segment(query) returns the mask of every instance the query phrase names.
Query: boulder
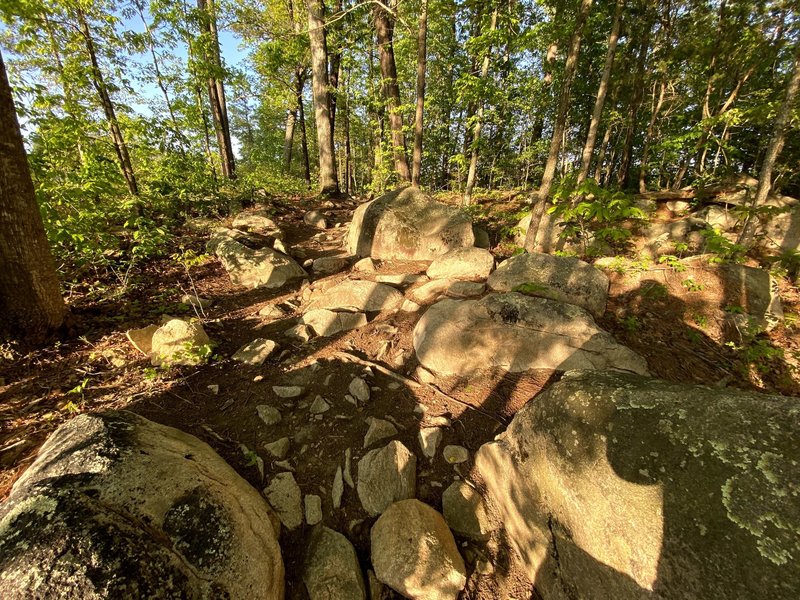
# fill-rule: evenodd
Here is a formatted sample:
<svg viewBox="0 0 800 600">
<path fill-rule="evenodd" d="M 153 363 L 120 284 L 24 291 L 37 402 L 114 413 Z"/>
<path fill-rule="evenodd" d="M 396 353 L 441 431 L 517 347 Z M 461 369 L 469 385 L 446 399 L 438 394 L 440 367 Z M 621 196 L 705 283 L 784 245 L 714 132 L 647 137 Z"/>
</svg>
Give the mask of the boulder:
<svg viewBox="0 0 800 600">
<path fill-rule="evenodd" d="M 126 330 L 126 337 L 135 348 L 144 355 L 149 356 L 152 350 L 152 341 L 154 333 L 159 329 L 159 325 L 152 324 L 143 328 Z"/>
<path fill-rule="evenodd" d="M 561 237 L 566 224 L 562 219 L 553 216 L 546 211 L 542 216 L 536 238 L 534 251 L 544 253 L 552 253 L 556 251 L 576 251 L 580 250 L 580 246 L 567 241 Z M 514 243 L 521 248 L 525 246 L 525 241 L 530 224 L 532 216 L 530 212 L 517 223 L 517 233 L 514 238 Z"/>
<path fill-rule="evenodd" d="M 341 312 L 336 312 L 325 309 L 314 309 L 305 313 L 301 319 L 302 323 L 307 325 L 313 329 L 315 334 L 322 337 L 332 336 L 343 331 L 347 331 L 361 327 L 367 324 L 367 316 L 363 313 Z"/>
<path fill-rule="evenodd" d="M 375 312 L 398 309 L 403 304 L 403 296 L 399 291 L 388 285 L 365 280 L 355 281 L 347 280 L 324 291 L 314 292 L 308 305 L 308 310 L 318 309 L 339 310 L 346 310 L 356 312 Z"/>
<path fill-rule="evenodd" d="M 373 417 L 369 417 L 365 420 L 369 424 L 368 430 L 364 437 L 363 448 L 367 448 L 387 438 L 393 437 L 399 433 L 394 424 L 385 420 Z"/>
<path fill-rule="evenodd" d="M 716 229 L 727 232 L 734 230 L 739 223 L 739 216 L 726 207 L 713 205 L 704 208 L 697 212 L 693 216 L 706 222 L 710 226 Z"/>
<path fill-rule="evenodd" d="M 671 383 L 621 373 L 571 372 L 523 407 L 498 439 L 481 447 L 475 461 L 504 526 L 507 538 L 519 554 L 532 581 L 544 598 L 709 600 L 723 598 L 754 598 L 795 599 L 800 591 L 800 503 L 796 502 L 800 491 L 800 399 L 747 393 L 728 389 Z"/>
<path fill-rule="evenodd" d="M 354 548 L 344 535 L 321 525 L 314 528 L 306 551 L 303 574 L 303 580 L 307 588 L 310 600 L 366 600 L 366 590 L 359 562 Z"/>
<path fill-rule="evenodd" d="M 433 261 L 427 270 L 427 275 L 432 279 L 449 279 L 473 281 L 485 281 L 494 267 L 494 256 L 487 250 L 473 247 L 456 249 L 437 258 Z"/>
<path fill-rule="evenodd" d="M 106 412 L 80 415 L 60 426 L 42 447 L 35 462 L 15 484 L 7 500 L 0 507 L 0 596 L 7 599 L 38 598 L 194 598 L 213 597 L 283 599 L 284 568 L 277 540 L 276 519 L 264 499 L 205 443 L 173 428 L 162 426 L 129 412 Z"/>
<path fill-rule="evenodd" d="M 393 503 L 374 524 L 370 536 L 372 561 L 377 579 L 408 598 L 415 600 L 455 600 L 466 584 L 466 570 L 464 562 L 458 551 L 455 541 L 443 517 L 433 508 L 415 499 Z"/>
<path fill-rule="evenodd" d="M 361 205 L 355 210 L 346 243 L 348 253 L 364 257 L 369 256 L 375 259 L 431 260 L 456 248 L 473 246 L 474 240 L 471 217 L 459 209 L 436 202 L 417 188 L 405 187 L 393 191 L 375 200 Z"/>
<path fill-rule="evenodd" d="M 489 539 L 492 532 L 495 528 L 491 521 L 484 501 L 480 493 L 474 488 L 462 480 L 453 482 L 445 491 L 442 496 L 442 504 L 444 517 L 449 527 L 458 534 L 474 540 L 484 541 Z"/>
<path fill-rule="evenodd" d="M 475 239 L 474 246 L 478 248 L 489 249 L 491 246 L 491 242 L 489 234 L 486 230 L 477 226 L 473 225 L 473 234 Z"/>
<path fill-rule="evenodd" d="M 232 223 L 233 229 L 242 229 L 251 231 L 264 232 L 271 234 L 275 237 L 280 237 L 280 230 L 278 226 L 270 217 L 266 210 L 262 210 L 240 212 L 234 219 Z"/>
<path fill-rule="evenodd" d="M 698 251 L 705 245 L 705 240 L 699 230 L 708 225 L 699 219 L 685 218 L 669 222 L 656 222 L 649 224 L 641 233 L 641 237 L 636 241 L 637 253 L 654 258 L 663 254 L 676 254 L 675 244 L 686 244 L 692 252 Z"/>
<path fill-rule="evenodd" d="M 413 333 L 413 344 L 418 359 L 423 366 L 438 375 L 473 376 L 486 369 L 499 368 L 512 372 L 520 372 L 532 369 L 554 369 L 560 371 L 575 369 L 619 369 L 647 375 L 646 363 L 643 358 L 621 344 L 597 326 L 591 315 L 579 307 L 544 298 L 530 297 L 517 293 L 489 294 L 480 300 L 443 300 L 429 308 L 418 322 Z"/>
<path fill-rule="evenodd" d="M 233 239 L 223 239 L 214 244 L 214 250 L 228 274 L 233 284 L 253 288 L 265 287 L 270 288 L 277 288 L 282 286 L 292 279 L 306 277 L 307 273 L 291 258 L 286 255 L 269 248 L 252 249 Z"/>
<path fill-rule="evenodd" d="M 185 321 L 181 319 L 170 319 L 153 333 L 151 344 L 151 362 L 154 366 L 167 365 L 197 365 L 203 363 L 209 357 L 211 340 L 207 335 L 199 321 Z"/>
<path fill-rule="evenodd" d="M 416 458 L 400 441 L 392 441 L 382 448 L 373 450 L 364 455 L 358 463 L 357 480 L 357 492 L 364 508 L 370 515 L 374 516 L 380 514 L 393 502 L 414 497 L 416 488 Z"/>
<path fill-rule="evenodd" d="M 311 269 L 317 275 L 328 275 L 340 272 L 348 267 L 350 263 L 350 258 L 346 256 L 325 256 L 313 260 Z"/>
<path fill-rule="evenodd" d="M 782 251 L 789 251 L 800 252 L 800 205 L 796 200 L 793 208 L 788 207 L 781 212 L 768 218 L 762 226 L 762 230 L 765 236 L 765 241 L 768 248 L 776 248 Z"/>
<path fill-rule="evenodd" d="M 685 213 L 692 207 L 691 203 L 685 200 L 670 200 L 665 203 L 667 208 L 673 213 Z"/>
<path fill-rule="evenodd" d="M 580 306 L 597 318 L 603 315 L 606 306 L 609 283 L 607 276 L 599 270 L 576 258 L 535 253 L 518 255 L 503 261 L 490 276 L 487 282 L 490 289 L 499 292 L 520 291 L 528 295 L 552 299 Z"/>
</svg>

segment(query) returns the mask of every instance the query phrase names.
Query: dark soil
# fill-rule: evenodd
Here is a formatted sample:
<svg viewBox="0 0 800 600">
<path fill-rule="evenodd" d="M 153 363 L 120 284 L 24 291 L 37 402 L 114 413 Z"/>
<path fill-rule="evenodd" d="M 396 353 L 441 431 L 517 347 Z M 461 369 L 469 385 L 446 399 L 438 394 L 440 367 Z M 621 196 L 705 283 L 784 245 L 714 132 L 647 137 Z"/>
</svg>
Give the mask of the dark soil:
<svg viewBox="0 0 800 600">
<path fill-rule="evenodd" d="M 321 495 L 325 524 L 345 534 L 353 542 L 365 567 L 369 564 L 369 531 L 374 520 L 366 515 L 354 490 L 346 486 L 341 510 L 332 508 L 331 487 L 337 466 L 344 466 L 345 450 L 351 449 L 354 478 L 358 461 L 367 450 L 362 447 L 368 416 L 391 420 L 401 432 L 397 438 L 417 455 L 417 498 L 441 510 L 441 492 L 457 478 L 475 478 L 469 463 L 453 466 L 443 460 L 441 450 L 446 444 L 462 444 L 472 453 L 503 430 L 515 413 L 557 375 L 551 371 L 520 374 L 486 373 L 469 381 L 439 380 L 433 385 L 409 387 L 375 369 L 370 371 L 350 358 L 375 362 L 405 378 L 419 378 L 410 334 L 421 313 L 378 314 L 362 329 L 301 344 L 282 335 L 299 318 L 304 287 L 300 282 L 277 291 L 236 289 L 215 259 L 188 270 L 172 259 L 151 262 L 117 298 L 76 293 L 72 301 L 73 329 L 82 333 L 33 353 L 0 361 L 0 498 L 4 498 L 50 432 L 75 412 L 123 408 L 191 433 L 207 442 L 256 488 L 262 489 L 273 474 L 285 470 L 272 462 L 263 445 L 286 435 L 292 441 L 288 458 L 303 493 Z M 652 375 L 673 381 L 693 382 L 799 395 L 797 360 L 800 345 L 795 324 L 783 325 L 756 340 L 725 345 L 731 334 L 725 330 L 725 293 L 716 277 L 700 264 L 690 270 L 696 285 L 692 291 L 682 284 L 688 274 L 664 268 L 612 275 L 610 302 L 600 325 L 647 359 Z M 127 342 L 124 331 L 159 321 L 162 315 L 191 316 L 194 310 L 179 302 L 181 295 L 192 290 L 215 303 L 201 315 L 207 333 L 218 344 L 209 365 L 157 370 Z M 471 574 L 464 599 L 537 597 L 524 575 L 513 567 L 508 548 L 501 538 L 484 545 L 457 538 L 471 573 L 477 560 L 488 557 L 496 569 L 492 575 Z M 320 232 L 302 223 L 302 213 L 312 207 L 285 201 L 271 205 L 286 236 L 285 243 L 300 260 L 340 253 L 344 226 Z M 287 571 L 287 598 L 306 598 L 300 574 L 308 527 L 301 527 L 280 539 Z M 275 339 L 280 349 L 261 367 L 244 366 L 227 357 L 256 337 Z M 439 416 L 450 420 L 435 460 L 422 458 L 417 439 L 418 431 Z M 341 273 L 322 279 L 327 282 L 390 273 L 425 272 L 425 263 L 382 263 L 376 273 Z M 359 409 L 343 399 L 354 376 L 365 376 L 373 391 L 371 400 Z M 255 413 L 259 403 L 279 407 L 284 420 L 267 428 Z M 297 383 L 307 390 L 299 400 L 280 400 L 271 386 Z M 799 292 L 784 281 L 782 291 L 786 313 L 796 315 L 800 306 Z M 180 243 L 201 253 L 208 233 L 187 230 Z M 318 394 L 333 405 L 319 420 L 306 410 Z M 337 211 L 320 205 L 331 223 L 348 223 L 352 206 Z M 289 309 L 283 318 L 271 321 L 257 314 L 272 303 Z M 782 355 L 743 354 L 754 346 L 778 348 Z M 491 239 L 502 240 L 502 218 L 493 220 Z M 265 461 L 262 476 L 252 452 Z"/>
</svg>

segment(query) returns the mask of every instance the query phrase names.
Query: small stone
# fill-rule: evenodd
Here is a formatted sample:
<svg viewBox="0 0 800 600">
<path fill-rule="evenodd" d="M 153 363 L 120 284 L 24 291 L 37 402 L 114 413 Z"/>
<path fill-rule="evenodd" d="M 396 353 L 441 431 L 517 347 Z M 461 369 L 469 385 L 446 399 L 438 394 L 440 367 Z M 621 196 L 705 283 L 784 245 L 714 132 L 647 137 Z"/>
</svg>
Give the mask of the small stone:
<svg viewBox="0 0 800 600">
<path fill-rule="evenodd" d="M 350 394 L 346 394 L 345 396 L 345 400 L 355 406 L 358 406 L 358 403 L 356 399 L 351 395 Z"/>
<path fill-rule="evenodd" d="M 313 335 L 313 330 L 309 326 L 302 323 L 300 323 L 284 331 L 284 335 L 287 337 L 292 338 L 304 343 L 310 340 Z"/>
<path fill-rule="evenodd" d="M 405 312 L 412 313 L 417 312 L 421 310 L 421 306 L 417 303 L 411 300 L 406 299 L 403 303 L 400 308 L 400 312 Z"/>
<path fill-rule="evenodd" d="M 446 417 L 442 416 L 436 416 L 427 418 L 426 425 L 429 427 L 450 427 L 452 423 L 451 424 L 451 420 Z"/>
<path fill-rule="evenodd" d="M 274 464 L 275 466 L 288 471 L 293 472 L 294 472 L 294 469 L 291 464 L 288 460 L 284 460 L 280 461 L 276 461 Z"/>
<path fill-rule="evenodd" d="M 264 449 L 277 459 L 282 460 L 286 458 L 290 445 L 290 441 L 288 437 L 283 437 L 273 442 L 264 444 Z"/>
<path fill-rule="evenodd" d="M 266 497 L 270 505 L 274 509 L 283 525 L 290 530 L 294 529 L 301 525 L 303 520 L 302 499 L 301 491 L 292 473 L 280 473 L 275 475 L 270 483 L 264 491 Z"/>
<path fill-rule="evenodd" d="M 351 488 L 355 488 L 355 484 L 352 475 L 352 451 L 349 447 L 345 451 L 345 466 L 343 475 L 345 483 Z"/>
<path fill-rule="evenodd" d="M 302 577 L 310 600 L 366 600 L 366 592 L 360 565 L 354 548 L 344 535 L 320 525 L 312 530 L 305 557 Z"/>
<path fill-rule="evenodd" d="M 337 469 L 332 487 L 332 501 L 334 509 L 337 509 L 341 507 L 342 498 L 344 489 L 343 482 L 343 475 L 341 466 L 337 466 Z"/>
<path fill-rule="evenodd" d="M 420 281 L 427 280 L 427 276 L 423 274 L 401 274 L 397 275 L 389 274 L 384 275 L 379 275 L 375 277 L 375 281 L 381 283 L 398 286 L 411 285 Z"/>
<path fill-rule="evenodd" d="M 196 308 L 205 309 L 211 307 L 213 303 L 213 300 L 200 297 L 196 295 L 192 294 L 184 294 L 181 298 L 180 302 Z"/>
<path fill-rule="evenodd" d="M 259 316 L 268 318 L 273 319 L 277 319 L 281 318 L 285 316 L 285 312 L 279 307 L 275 305 L 268 305 L 257 311 Z"/>
<path fill-rule="evenodd" d="M 263 381 L 264 377 L 262 375 L 258 375 L 253 378 L 253 382 L 257 383 Z"/>
<path fill-rule="evenodd" d="M 466 584 L 466 569 L 452 534 L 442 516 L 433 508 L 415 499 L 409 499 L 392 504 L 374 524 L 370 534 L 371 557 L 377 578 L 406 597 L 418 600 L 455 600 Z"/>
<path fill-rule="evenodd" d="M 451 529 L 456 533 L 474 540 L 483 541 L 488 540 L 494 528 L 489 518 L 484 501 L 480 493 L 464 481 L 456 481 L 445 490 L 442 496 L 442 505 L 444 517 Z"/>
<path fill-rule="evenodd" d="M 443 455 L 446 462 L 450 464 L 458 464 L 466 462 L 469 458 L 469 453 L 467 449 L 461 446 L 455 445 L 447 445 L 443 451 Z"/>
<path fill-rule="evenodd" d="M 364 508 L 370 515 L 374 516 L 380 514 L 393 502 L 414 497 L 416 488 L 416 458 L 400 441 L 393 441 L 382 448 L 370 451 L 361 458 L 358 465 L 358 471 L 357 492 Z"/>
<path fill-rule="evenodd" d="M 144 355 L 149 355 L 152 350 L 152 339 L 155 332 L 159 329 L 159 325 L 150 325 L 146 327 L 138 329 L 131 329 L 126 332 L 126 337 L 134 347 Z"/>
<path fill-rule="evenodd" d="M 305 502 L 305 517 L 308 525 L 315 525 L 322 521 L 323 516 L 322 511 L 322 501 L 320 496 L 316 495 L 306 495 L 304 500 Z"/>
<path fill-rule="evenodd" d="M 428 408 L 424 404 L 418 403 L 417 403 L 412 411 L 416 414 L 423 415 L 427 412 Z"/>
<path fill-rule="evenodd" d="M 353 267 L 353 271 L 366 272 L 372 272 L 376 270 L 374 262 L 371 258 L 367 257 L 357 261 Z"/>
<path fill-rule="evenodd" d="M 317 395 L 309 410 L 311 414 L 320 415 L 325 412 L 329 410 L 331 406 L 325 399 L 318 395 Z"/>
<path fill-rule="evenodd" d="M 302 264 L 303 268 L 308 269 L 312 267 L 314 260 L 309 258 L 305 260 Z M 307 280 L 305 282 L 307 285 Z"/>
<path fill-rule="evenodd" d="M 265 361 L 276 349 L 277 345 L 274 341 L 263 338 L 257 338 L 239 349 L 232 357 L 233 360 L 253 366 L 261 366 Z"/>
<path fill-rule="evenodd" d="M 327 275 L 336 273 L 345 269 L 349 263 L 349 258 L 341 256 L 327 256 L 318 258 L 313 261 L 311 266 L 314 273 L 318 275 Z"/>
<path fill-rule="evenodd" d="M 296 398 L 301 396 L 305 393 L 305 389 L 300 386 L 272 386 L 273 391 L 278 397 L 286 399 Z"/>
<path fill-rule="evenodd" d="M 281 413 L 276 408 L 266 405 L 258 405 L 256 408 L 259 418 L 268 426 L 275 425 L 281 421 Z"/>
<path fill-rule="evenodd" d="M 354 378 L 351 382 L 348 389 L 351 395 L 363 404 L 370 400 L 370 390 L 368 385 L 364 379 L 360 378 Z"/>
<path fill-rule="evenodd" d="M 273 249 L 277 251 L 287 255 L 289 254 L 288 250 L 282 240 L 278 239 L 277 238 L 273 244 Z"/>
<path fill-rule="evenodd" d="M 432 459 L 435 457 L 438 447 L 442 439 L 442 428 L 434 427 L 420 429 L 418 436 L 419 441 L 422 452 L 425 457 Z"/>
<path fill-rule="evenodd" d="M 386 420 L 371 417 L 367 419 L 369 427 L 364 439 L 363 448 L 367 448 L 381 440 L 397 435 L 398 431 L 394 425 Z"/>
<path fill-rule="evenodd" d="M 304 215 L 303 219 L 305 223 L 314 227 L 318 229 L 327 229 L 327 223 L 324 216 L 321 212 L 314 210 L 308 212 Z"/>
<path fill-rule="evenodd" d="M 207 388 L 212 394 L 217 395 L 218 395 L 219 391 L 219 385 L 215 384 L 211 384 L 207 386 Z"/>
</svg>

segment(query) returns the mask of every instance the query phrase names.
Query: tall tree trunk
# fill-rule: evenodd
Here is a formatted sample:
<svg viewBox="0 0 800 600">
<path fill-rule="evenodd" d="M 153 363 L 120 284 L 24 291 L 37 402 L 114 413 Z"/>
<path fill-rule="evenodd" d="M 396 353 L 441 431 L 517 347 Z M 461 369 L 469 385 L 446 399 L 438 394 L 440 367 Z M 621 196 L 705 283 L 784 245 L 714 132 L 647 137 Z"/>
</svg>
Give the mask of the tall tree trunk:
<svg viewBox="0 0 800 600">
<path fill-rule="evenodd" d="M 37 202 L 22 138 L 2 55 L 0 55 L 0 129 L 4 132 L 0 147 L 0 266 L 0 339 L 16 340 L 32 346 L 40 344 L 63 323 L 65 312 L 54 261 L 49 248 Z"/>
<path fill-rule="evenodd" d="M 298 118 L 301 134 L 301 148 L 303 159 L 304 177 L 307 186 L 310 190 L 311 186 L 310 160 L 308 146 L 304 105 L 303 96 L 306 74 L 296 77 L 296 89 L 298 114 Z"/>
<path fill-rule="evenodd" d="M 625 187 L 629 180 L 635 135 L 637 130 L 637 124 L 639 112 L 644 95 L 644 78 L 647 61 L 647 57 L 650 47 L 650 38 L 652 27 L 652 20 L 648 18 L 645 24 L 645 30 L 638 50 L 636 72 L 634 77 L 633 94 L 630 105 L 626 133 L 621 156 L 619 169 L 617 173 L 617 182 L 620 187 Z"/>
<path fill-rule="evenodd" d="M 472 195 L 477 177 L 477 167 L 481 134 L 484 111 L 484 102 L 479 100 L 472 137 L 470 162 L 468 171 L 464 197 L 462 203 L 464 205 L 469 205 L 472 201 Z M 480 74 L 481 81 L 485 81 L 488 76 L 492 49 L 490 44 L 487 50 L 482 62 Z M 496 7 L 491 15 L 490 28 L 490 32 L 495 32 L 497 24 L 498 10 Z"/>
<path fill-rule="evenodd" d="M 421 0 L 418 34 L 417 39 L 417 66 L 416 89 L 416 102 L 414 128 L 414 141 L 412 161 L 412 185 L 420 186 L 423 140 L 423 121 L 426 79 L 427 55 L 427 14 L 428 0 Z"/>
<path fill-rule="evenodd" d="M 345 152 L 345 193 L 349 195 L 354 189 L 354 172 L 352 158 L 352 150 L 350 132 L 350 98 L 349 94 L 350 78 L 350 70 L 347 69 L 344 79 L 344 98 L 343 113 L 343 125 Z"/>
<path fill-rule="evenodd" d="M 297 118 L 297 99 L 295 99 L 295 105 L 292 109 L 287 109 L 287 115 L 284 135 L 283 156 L 284 172 L 289 173 L 291 169 L 291 165 L 295 125 Z"/>
<path fill-rule="evenodd" d="M 393 19 L 389 13 L 381 4 L 374 9 L 374 22 L 378 44 L 384 95 L 387 104 L 392 141 L 395 170 L 402 181 L 411 181 L 411 174 L 408 163 L 406 142 L 400 110 L 400 96 L 393 45 L 393 34 L 394 24 Z"/>
<path fill-rule="evenodd" d="M 336 164 L 335 150 L 333 142 L 333 131 L 330 110 L 328 67 L 328 56 L 325 31 L 324 14 L 325 9 L 323 0 L 308 0 L 308 17 L 310 44 L 312 64 L 312 89 L 319 154 L 319 176 L 322 195 L 334 196 L 340 193 Z"/>
<path fill-rule="evenodd" d="M 333 52 L 329 52 L 329 93 L 331 129 L 332 134 L 335 144 L 335 134 L 336 130 L 335 125 L 338 99 L 340 70 L 342 59 L 342 51 L 340 47 L 335 47 Z M 335 15 L 341 12 L 342 8 L 342 0 L 335 0 L 333 10 Z"/>
<path fill-rule="evenodd" d="M 659 91 L 657 100 L 655 97 L 655 84 L 654 84 L 651 116 L 645 136 L 641 162 L 639 173 L 639 192 L 643 194 L 647 191 L 647 173 L 649 165 L 650 151 L 653 138 L 654 137 L 657 118 L 663 105 L 667 86 L 667 83 L 663 78 L 659 85 Z"/>
<path fill-rule="evenodd" d="M 85 15 L 81 9 L 77 9 L 76 13 L 86 49 L 90 59 L 92 83 L 99 96 L 109 127 L 122 174 L 125 179 L 130 194 L 137 197 L 139 193 L 137 182 L 128 150 L 116 116 L 115 109 L 111 99 L 100 68 L 90 30 Z"/>
<path fill-rule="evenodd" d="M 547 199 L 551 190 L 559 158 L 571 96 L 571 88 L 575 73 L 582 39 L 584 25 L 587 19 L 593 0 L 580 0 L 580 4 L 565 65 L 559 100 L 558 108 L 546 164 L 541 185 L 538 194 L 538 200 L 532 212 L 531 222 L 525 240 L 525 248 L 529 251 L 534 251 L 540 222 L 545 210 Z"/>
<path fill-rule="evenodd" d="M 212 115 L 220 152 L 223 176 L 232 180 L 236 178 L 235 167 L 235 158 L 233 150 L 223 81 L 220 77 L 222 70 L 214 0 L 197 0 L 198 9 L 203 13 L 203 27 L 210 37 L 210 56 L 205 57 L 209 67 L 208 88 Z"/>
<path fill-rule="evenodd" d="M 577 180 L 578 186 L 587 178 L 596 141 L 597 134 L 609 86 L 620 30 L 622 8 L 624 4 L 624 0 L 617 0 L 613 19 L 612 28 L 608 40 L 608 45 L 603 72 L 600 81 L 589 128 L 582 153 L 581 166 Z"/>
<path fill-rule="evenodd" d="M 613 123 L 608 123 L 606 127 L 595 167 L 594 179 L 599 184 L 601 181 L 602 173 L 602 169 L 608 147 L 610 143 L 613 127 Z"/>
<path fill-rule="evenodd" d="M 787 85 L 784 99 L 775 118 L 773 132 L 760 168 L 756 192 L 750 204 L 745 223 L 737 241 L 740 244 L 749 244 L 753 236 L 755 215 L 753 211 L 766 202 L 772 183 L 772 172 L 777 158 L 783 147 L 786 131 L 790 121 L 794 100 L 800 87 L 800 42 L 798 42 L 794 51 L 792 72 Z"/>
</svg>

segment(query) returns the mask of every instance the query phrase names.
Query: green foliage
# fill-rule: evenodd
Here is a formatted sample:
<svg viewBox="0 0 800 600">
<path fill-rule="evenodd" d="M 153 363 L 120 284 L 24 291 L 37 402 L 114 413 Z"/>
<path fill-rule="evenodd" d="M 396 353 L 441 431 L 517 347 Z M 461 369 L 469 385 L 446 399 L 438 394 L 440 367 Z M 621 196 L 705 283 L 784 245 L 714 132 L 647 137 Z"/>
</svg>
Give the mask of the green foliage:
<svg viewBox="0 0 800 600">
<path fill-rule="evenodd" d="M 704 285 L 695 281 L 691 276 L 684 279 L 681 283 L 681 285 L 686 288 L 690 292 L 699 292 L 704 289 Z"/>
<path fill-rule="evenodd" d="M 676 273 L 685 272 L 687 269 L 686 265 L 682 263 L 678 257 L 674 255 L 661 255 L 658 260 L 659 264 L 665 264 Z"/>
<path fill-rule="evenodd" d="M 747 248 L 729 240 L 718 231 L 714 229 L 706 229 L 700 232 L 704 238 L 707 251 L 715 255 L 708 261 L 712 263 L 740 263 L 744 261 Z"/>
</svg>

